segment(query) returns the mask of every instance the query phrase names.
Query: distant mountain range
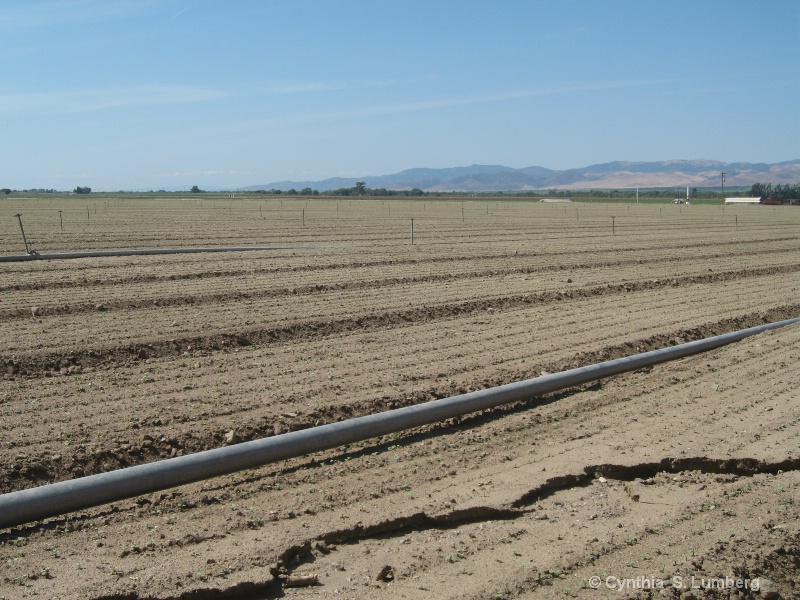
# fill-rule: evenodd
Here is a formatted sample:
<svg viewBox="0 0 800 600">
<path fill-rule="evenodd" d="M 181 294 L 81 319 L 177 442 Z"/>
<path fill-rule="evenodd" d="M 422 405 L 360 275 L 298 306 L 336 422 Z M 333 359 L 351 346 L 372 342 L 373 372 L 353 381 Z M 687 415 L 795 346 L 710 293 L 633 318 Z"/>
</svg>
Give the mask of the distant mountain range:
<svg viewBox="0 0 800 600">
<path fill-rule="evenodd" d="M 347 178 L 332 178 L 319 181 L 282 181 L 239 188 L 244 191 L 278 189 L 282 190 L 310 188 L 321 191 L 328 191 L 355 186 L 357 181 L 365 181 L 367 188 L 385 188 L 389 190 L 401 190 L 417 188 L 427 192 L 448 191 L 474 192 L 544 190 L 553 188 L 564 189 L 594 189 L 684 187 L 720 187 L 721 173 L 725 172 L 725 187 L 750 186 L 755 183 L 800 183 L 800 160 L 769 164 L 763 163 L 726 163 L 710 160 L 696 159 L 652 162 L 629 162 L 621 161 L 591 165 L 587 167 L 567 170 L 555 170 L 534 166 L 517 169 L 499 165 L 480 165 L 439 169 L 415 168 L 388 175 Z"/>
</svg>

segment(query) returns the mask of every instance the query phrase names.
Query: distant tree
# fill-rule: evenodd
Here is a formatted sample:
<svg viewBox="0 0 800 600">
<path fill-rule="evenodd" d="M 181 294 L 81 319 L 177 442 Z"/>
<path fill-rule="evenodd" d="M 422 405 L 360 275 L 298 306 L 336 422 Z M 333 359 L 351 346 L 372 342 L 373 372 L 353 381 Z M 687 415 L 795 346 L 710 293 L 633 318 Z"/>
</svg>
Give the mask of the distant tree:
<svg viewBox="0 0 800 600">
<path fill-rule="evenodd" d="M 0 193 L 4 193 L 6 195 L 10 194 L 12 190 L 8 188 L 2 188 L 1 190 L 0 188 Z"/>
<path fill-rule="evenodd" d="M 425 194 L 424 193 L 421 189 L 417 188 L 413 188 L 410 192 L 411 197 L 412 196 L 422 196 Z"/>
<path fill-rule="evenodd" d="M 196 185 L 194 185 L 190 190 L 191 193 L 199 193 L 204 192 Z"/>
<path fill-rule="evenodd" d="M 73 193 L 78 194 L 90 194 L 91 192 L 91 188 L 89 187 L 83 187 L 77 186 Z"/>
<path fill-rule="evenodd" d="M 366 183 L 362 181 L 356 183 L 356 191 L 358 195 L 364 195 L 368 192 L 367 191 Z"/>
<path fill-rule="evenodd" d="M 772 193 L 772 188 L 771 184 L 756 183 L 751 186 L 750 195 L 752 197 L 756 197 L 767 198 L 771 197 Z"/>
<path fill-rule="evenodd" d="M 296 190 L 293 187 L 286 192 L 289 195 L 298 195 Z"/>
<path fill-rule="evenodd" d="M 302 195 L 311 195 L 314 193 L 313 192 L 312 188 L 308 187 L 304 188 L 303 188 L 300 193 Z"/>
</svg>

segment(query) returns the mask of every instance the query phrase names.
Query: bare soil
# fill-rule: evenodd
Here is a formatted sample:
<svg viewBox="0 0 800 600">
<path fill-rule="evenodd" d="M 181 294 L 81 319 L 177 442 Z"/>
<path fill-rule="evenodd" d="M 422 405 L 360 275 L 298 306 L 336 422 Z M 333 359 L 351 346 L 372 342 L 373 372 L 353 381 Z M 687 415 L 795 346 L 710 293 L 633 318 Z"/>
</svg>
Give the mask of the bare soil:
<svg viewBox="0 0 800 600">
<path fill-rule="evenodd" d="M 19 255 L 18 211 L 30 243 L 39 252 L 118 248 L 283 245 L 281 250 L 0 263 L 0 492 L 4 493 L 397 408 L 800 315 L 800 212 L 791 208 L 630 205 L 554 205 L 476 200 L 461 202 L 216 200 L 123 200 L 91 199 L 88 213 L 71 200 L 19 201 L 0 205 L 0 252 Z M 790 326 L 696 356 L 449 421 L 18 527 L 0 531 L 0 599 L 185 600 L 334 596 L 352 598 L 799 598 L 800 587 L 800 327 Z"/>
</svg>

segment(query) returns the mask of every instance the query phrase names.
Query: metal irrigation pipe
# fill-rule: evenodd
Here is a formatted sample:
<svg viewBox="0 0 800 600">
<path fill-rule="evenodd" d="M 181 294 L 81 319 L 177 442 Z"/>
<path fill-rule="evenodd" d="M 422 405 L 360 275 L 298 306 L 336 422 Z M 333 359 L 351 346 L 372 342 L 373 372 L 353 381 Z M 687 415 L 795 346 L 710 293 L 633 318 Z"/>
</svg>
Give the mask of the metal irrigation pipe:
<svg viewBox="0 0 800 600">
<path fill-rule="evenodd" d="M 9 493 L 0 496 L 0 528 L 12 527 L 26 523 L 240 471 L 436 422 L 509 403 L 519 401 L 716 348 L 764 331 L 800 322 L 800 318 L 793 318 L 691 342 L 522 381 L 393 410 L 188 455 Z"/>
<path fill-rule="evenodd" d="M 17 262 L 33 260 L 45 260 L 126 256 L 200 253 L 227 252 L 262 251 L 299 249 L 313 249 L 336 248 L 341 246 L 271 246 L 259 247 L 248 246 L 244 247 L 173 248 L 112 250 L 86 251 L 16 255 L 0 255 L 0 262 Z"/>
</svg>

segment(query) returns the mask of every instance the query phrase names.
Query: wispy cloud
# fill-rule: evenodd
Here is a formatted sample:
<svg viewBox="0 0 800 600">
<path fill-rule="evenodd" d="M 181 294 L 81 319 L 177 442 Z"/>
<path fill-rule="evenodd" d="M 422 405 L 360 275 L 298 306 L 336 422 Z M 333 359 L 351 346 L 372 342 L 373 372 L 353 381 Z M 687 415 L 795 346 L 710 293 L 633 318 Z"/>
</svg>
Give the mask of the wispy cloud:
<svg viewBox="0 0 800 600">
<path fill-rule="evenodd" d="M 352 81 L 326 82 L 296 82 L 276 83 L 264 86 L 260 89 L 261 93 L 268 94 L 293 94 L 318 93 L 375 88 L 403 85 L 418 82 L 391 78 L 384 78 L 380 79 L 369 79 Z M 422 81 L 430 81 L 429 77 Z"/>
<path fill-rule="evenodd" d="M 0 49 L 0 58 L 7 59 L 15 59 L 23 56 L 35 54 L 38 50 L 36 46 L 32 45 L 26 45 L 24 46 L 18 45 L 13 46 Z"/>
<path fill-rule="evenodd" d="M 241 171 L 221 170 L 200 170 L 196 171 L 178 172 L 180 171 L 165 173 L 158 173 L 153 175 L 154 177 L 163 178 L 170 178 L 193 177 L 204 176 L 227 175 L 232 175 L 245 174 Z"/>
<path fill-rule="evenodd" d="M 342 82 L 316 82 L 282 83 L 264 86 L 247 92 L 190 85 L 146 85 L 105 88 L 61 90 L 42 92 L 6 93 L 0 92 L 0 114 L 19 111 L 32 112 L 40 111 L 57 112 L 86 112 L 123 107 L 166 105 L 221 100 L 249 94 L 273 95 L 312 94 L 358 89 L 383 87 L 407 83 L 397 79 L 370 79 L 365 80 Z"/>
<path fill-rule="evenodd" d="M 233 126 L 230 130 L 246 130 L 259 127 L 265 128 L 280 126 L 339 121 L 367 117 L 438 109 L 538 97 L 573 94 L 671 84 L 688 81 L 681 79 L 655 79 L 653 80 L 635 80 L 600 82 L 591 84 L 579 84 L 555 86 L 480 94 L 472 94 L 411 102 L 366 106 L 351 109 L 302 114 L 290 116 L 271 117 L 250 121 Z"/>
<path fill-rule="evenodd" d="M 104 22 L 122 20 L 138 16 L 159 5 L 158 0 L 28 0 L 21 2 L 8 2 L 0 3 L 0 29 L 26 29 L 59 26 L 70 24 Z"/>
<path fill-rule="evenodd" d="M 68 113 L 73 112 L 87 112 L 113 108 L 191 103 L 223 99 L 233 96 L 232 92 L 196 86 L 168 85 L 146 85 L 125 87 L 10 94 L 0 92 L 0 114 L 20 111 L 33 112 L 43 111 Z"/>
</svg>

